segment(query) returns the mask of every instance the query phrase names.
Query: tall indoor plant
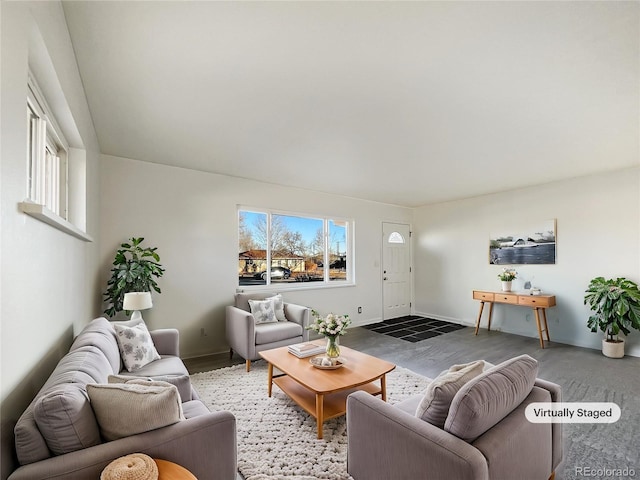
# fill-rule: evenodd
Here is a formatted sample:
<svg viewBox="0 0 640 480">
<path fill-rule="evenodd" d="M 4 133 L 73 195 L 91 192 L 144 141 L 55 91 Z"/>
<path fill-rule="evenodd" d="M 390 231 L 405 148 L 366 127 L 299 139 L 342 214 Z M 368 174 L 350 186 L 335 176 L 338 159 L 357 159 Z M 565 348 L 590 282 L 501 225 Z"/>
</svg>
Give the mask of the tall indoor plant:
<svg viewBox="0 0 640 480">
<path fill-rule="evenodd" d="M 640 291 L 636 283 L 625 278 L 607 279 L 599 276 L 591 280 L 584 298 L 584 304 L 589 306 L 594 313 L 589 317 L 587 325 L 594 333 L 599 329 L 606 334 L 603 344 L 603 354 L 613 358 L 619 358 L 624 356 L 624 340 L 618 337 L 621 331 L 627 336 L 630 332 L 630 327 L 640 331 Z"/>
<path fill-rule="evenodd" d="M 131 237 L 128 243 L 122 243 L 116 253 L 107 290 L 104 294 L 104 299 L 109 307 L 103 312 L 111 317 L 123 310 L 124 294 L 130 292 L 149 292 L 154 291 L 162 293 L 155 280 L 163 275 L 165 270 L 159 262 L 160 258 L 156 252 L 157 248 L 141 247 L 144 237 Z"/>
</svg>

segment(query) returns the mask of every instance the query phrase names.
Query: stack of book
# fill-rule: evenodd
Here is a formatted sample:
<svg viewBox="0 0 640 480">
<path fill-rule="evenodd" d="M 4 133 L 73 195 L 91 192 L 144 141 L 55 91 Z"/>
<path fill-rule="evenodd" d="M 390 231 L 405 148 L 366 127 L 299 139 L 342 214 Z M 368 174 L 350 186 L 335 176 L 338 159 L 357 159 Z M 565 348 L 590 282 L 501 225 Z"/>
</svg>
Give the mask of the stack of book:
<svg viewBox="0 0 640 480">
<path fill-rule="evenodd" d="M 320 346 L 313 343 L 301 343 L 288 346 L 288 351 L 292 354 L 299 358 L 304 358 L 319 354 L 325 352 L 326 348 L 325 346 Z"/>
</svg>

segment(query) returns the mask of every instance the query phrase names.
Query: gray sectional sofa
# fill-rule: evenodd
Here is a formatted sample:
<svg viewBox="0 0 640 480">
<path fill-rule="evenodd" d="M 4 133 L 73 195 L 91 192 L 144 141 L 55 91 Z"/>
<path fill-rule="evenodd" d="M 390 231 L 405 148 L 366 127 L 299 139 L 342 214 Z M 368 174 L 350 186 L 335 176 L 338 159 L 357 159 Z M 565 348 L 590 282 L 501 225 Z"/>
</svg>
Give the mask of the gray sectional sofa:
<svg viewBox="0 0 640 480">
<path fill-rule="evenodd" d="M 150 331 L 155 346 L 161 358 L 132 373 L 123 369 L 113 324 L 103 318 L 97 318 L 88 324 L 76 338 L 67 354 L 62 358 L 49 378 L 17 423 L 15 429 L 15 450 L 20 467 L 10 475 L 9 480 L 33 479 L 98 479 L 103 468 L 116 458 L 136 452 L 177 463 L 188 469 L 200 480 L 215 479 L 232 480 L 236 478 L 237 462 L 236 421 L 230 412 L 211 412 L 200 400 L 188 381 L 188 373 L 179 356 L 178 333 L 174 328 Z M 176 379 L 182 402 L 183 420 L 167 426 L 107 442 L 103 440 L 87 394 L 87 384 L 106 384 L 112 375 Z"/>
</svg>

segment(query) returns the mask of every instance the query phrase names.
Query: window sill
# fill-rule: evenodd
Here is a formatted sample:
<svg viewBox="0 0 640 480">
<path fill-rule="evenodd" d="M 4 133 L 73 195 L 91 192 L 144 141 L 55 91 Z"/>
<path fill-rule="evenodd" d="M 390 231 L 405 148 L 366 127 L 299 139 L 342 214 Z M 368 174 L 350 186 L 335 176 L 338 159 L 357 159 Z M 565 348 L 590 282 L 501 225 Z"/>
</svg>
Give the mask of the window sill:
<svg viewBox="0 0 640 480">
<path fill-rule="evenodd" d="M 86 242 L 93 242 L 93 239 L 86 233 L 82 231 L 69 222 L 48 209 L 43 205 L 30 202 L 22 202 L 18 204 L 20 211 L 55 228 Z"/>
</svg>

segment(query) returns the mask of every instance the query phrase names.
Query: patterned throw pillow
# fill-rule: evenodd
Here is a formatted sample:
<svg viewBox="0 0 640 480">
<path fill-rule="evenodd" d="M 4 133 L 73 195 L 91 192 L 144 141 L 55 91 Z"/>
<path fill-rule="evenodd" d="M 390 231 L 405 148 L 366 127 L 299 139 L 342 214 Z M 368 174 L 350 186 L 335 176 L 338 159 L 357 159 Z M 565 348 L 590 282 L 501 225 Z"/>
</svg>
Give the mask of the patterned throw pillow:
<svg viewBox="0 0 640 480">
<path fill-rule="evenodd" d="M 426 390 L 423 398 L 417 408 L 415 416 L 439 428 L 443 428 L 448 415 L 451 403 L 457 392 L 468 382 L 483 372 L 484 362 L 480 360 L 466 364 L 452 366 L 449 370 L 442 373 L 429 384 Z"/>
<path fill-rule="evenodd" d="M 118 344 L 121 356 L 126 369 L 130 372 L 137 370 L 150 363 L 161 358 L 154 346 L 151 336 L 144 322 L 141 322 L 133 326 L 114 323 L 114 327 L 116 331 Z"/>
<path fill-rule="evenodd" d="M 273 300 L 248 300 L 250 307 L 251 312 L 254 318 L 256 325 L 267 323 L 273 323 L 278 321 L 275 314 L 274 308 L 274 304 Z"/>
<path fill-rule="evenodd" d="M 271 297 L 267 297 L 266 300 L 273 300 L 275 314 L 278 321 L 283 321 L 281 322 L 287 321 L 284 310 L 284 303 L 281 293 Z"/>
</svg>

